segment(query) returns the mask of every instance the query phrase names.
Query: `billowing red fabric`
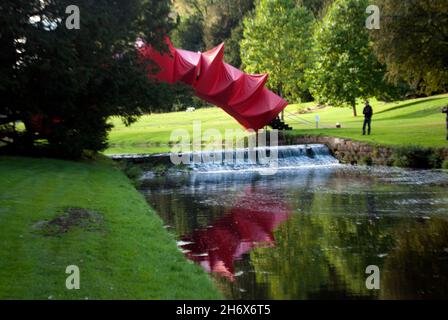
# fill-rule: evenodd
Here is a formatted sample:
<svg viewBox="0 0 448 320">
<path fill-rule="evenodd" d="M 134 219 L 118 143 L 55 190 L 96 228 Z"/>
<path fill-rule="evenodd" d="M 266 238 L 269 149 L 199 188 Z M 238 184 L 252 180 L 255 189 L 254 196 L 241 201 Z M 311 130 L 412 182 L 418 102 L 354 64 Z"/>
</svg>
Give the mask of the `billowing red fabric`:
<svg viewBox="0 0 448 320">
<path fill-rule="evenodd" d="M 169 52 L 162 54 L 150 46 L 144 45 L 139 49 L 142 56 L 155 62 L 160 69 L 156 75 L 150 74 L 162 82 L 171 83 L 182 82 L 193 87 L 197 96 L 206 101 L 220 107 L 234 118 L 247 129 L 257 130 L 269 124 L 289 103 L 264 87 L 269 75 L 249 75 L 228 64 L 223 62 L 224 54 L 224 43 L 205 53 L 198 53 L 174 48 L 168 38 L 167 41 Z"/>
</svg>

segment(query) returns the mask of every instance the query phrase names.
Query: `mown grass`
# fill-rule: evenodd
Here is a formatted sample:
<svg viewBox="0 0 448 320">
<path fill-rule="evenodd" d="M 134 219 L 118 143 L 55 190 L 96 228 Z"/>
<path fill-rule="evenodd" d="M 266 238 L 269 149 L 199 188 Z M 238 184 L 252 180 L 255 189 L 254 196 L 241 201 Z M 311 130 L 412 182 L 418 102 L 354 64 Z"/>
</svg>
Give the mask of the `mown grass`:
<svg viewBox="0 0 448 320">
<path fill-rule="evenodd" d="M 206 108 L 191 112 L 177 112 L 161 114 L 146 115 L 141 117 L 138 122 L 128 127 L 124 126 L 120 119 L 116 118 L 110 120 L 114 124 L 114 128 L 109 136 L 110 147 L 106 150 L 106 154 L 133 153 L 149 153 L 166 152 L 170 150 L 169 144 L 171 133 L 175 130 L 187 130 L 192 136 L 194 122 L 199 120 L 202 131 L 209 129 L 218 129 L 224 135 L 226 129 L 233 130 L 242 130 L 242 128 L 234 119 L 219 108 Z"/>
<path fill-rule="evenodd" d="M 312 124 L 306 125 L 298 120 L 295 114 L 286 113 L 286 121 L 292 125 L 294 129 L 293 134 L 304 134 L 333 136 L 386 145 L 404 146 L 411 145 L 416 145 L 424 147 L 447 147 L 445 115 L 441 113 L 441 108 L 448 104 L 448 94 L 390 103 L 373 100 L 371 102 L 374 112 L 372 123 L 372 135 L 362 136 L 362 130 L 363 118 L 362 113 L 363 103 L 357 105 L 359 116 L 355 118 L 351 109 L 347 108 L 335 108 L 329 107 L 309 113 L 300 115 L 300 119 L 314 123 L 316 114 L 320 116 L 320 129 L 313 128 Z M 336 123 L 340 123 L 343 128 L 336 128 Z"/>
<path fill-rule="evenodd" d="M 387 103 L 374 100 L 370 101 L 375 111 L 371 136 L 361 136 L 361 130 L 363 121 L 362 112 L 362 100 L 358 106 L 359 117 L 354 117 L 351 108 L 343 108 L 329 107 L 302 114 L 304 109 L 313 107 L 316 103 L 296 104 L 288 106 L 285 113 L 285 121 L 294 128 L 293 134 L 301 134 L 324 135 L 341 137 L 387 145 L 418 145 L 426 147 L 440 147 L 447 146 L 445 126 L 445 118 L 441 111 L 441 107 L 448 104 L 448 94 L 426 98 Z M 109 135 L 110 148 L 106 150 L 106 154 L 129 153 L 149 153 L 166 152 L 170 150 L 169 142 L 172 131 L 176 129 L 184 129 L 192 133 L 193 121 L 200 121 L 203 130 L 213 128 L 219 130 L 223 136 L 227 128 L 232 130 L 241 128 L 236 121 L 219 108 L 208 108 L 198 110 L 194 112 L 179 112 L 144 116 L 135 124 L 130 127 L 125 127 L 118 118 L 111 120 L 115 127 Z M 314 124 L 316 113 L 320 118 L 320 129 L 316 129 Z M 341 123 L 342 129 L 336 129 L 336 123 Z"/>
<path fill-rule="evenodd" d="M 187 261 L 176 247 L 174 236 L 165 231 L 161 220 L 153 211 L 123 173 L 109 164 L 72 162 L 44 159 L 34 159 L 5 157 L 0 159 L 0 299 L 199 299 L 222 298 L 208 276 L 197 266 Z M 61 234 L 46 235 L 35 231 L 35 226 L 44 221 L 49 221 L 61 214 L 64 208 L 83 208 L 102 215 L 102 223 L 94 228 L 74 227 Z M 67 290 L 65 284 L 67 275 L 65 271 L 68 265 L 77 265 L 80 269 L 81 290 Z"/>
</svg>

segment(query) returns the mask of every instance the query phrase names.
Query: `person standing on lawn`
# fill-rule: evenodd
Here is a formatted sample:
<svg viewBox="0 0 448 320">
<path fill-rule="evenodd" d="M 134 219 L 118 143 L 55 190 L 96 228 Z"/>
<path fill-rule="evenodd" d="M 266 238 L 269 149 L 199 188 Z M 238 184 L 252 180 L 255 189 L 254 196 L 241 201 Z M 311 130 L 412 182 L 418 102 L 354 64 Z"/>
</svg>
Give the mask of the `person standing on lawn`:
<svg viewBox="0 0 448 320">
<path fill-rule="evenodd" d="M 371 133 L 371 121 L 373 114 L 373 110 L 369 103 L 369 101 L 366 101 L 366 104 L 363 111 L 364 117 L 363 131 L 363 135 L 367 134 L 366 133 L 366 127 L 368 127 L 368 135 L 372 134 Z"/>
<path fill-rule="evenodd" d="M 448 140 L 448 106 L 446 106 L 442 109 L 442 113 L 446 113 L 446 121 L 447 135 L 446 139 Z"/>
</svg>

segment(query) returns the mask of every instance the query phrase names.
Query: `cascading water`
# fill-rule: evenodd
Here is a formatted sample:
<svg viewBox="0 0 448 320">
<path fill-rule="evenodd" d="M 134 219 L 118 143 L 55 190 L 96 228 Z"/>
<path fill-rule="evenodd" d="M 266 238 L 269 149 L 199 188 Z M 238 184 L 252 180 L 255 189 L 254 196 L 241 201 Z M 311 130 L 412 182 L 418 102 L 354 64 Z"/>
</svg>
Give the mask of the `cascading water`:
<svg viewBox="0 0 448 320">
<path fill-rule="evenodd" d="M 117 160 L 124 159 L 133 161 L 136 163 L 152 163 L 154 166 L 160 164 L 173 166 L 170 170 L 177 172 L 178 167 L 175 163 L 188 168 L 197 173 L 224 173 L 228 172 L 237 173 L 249 173 L 256 171 L 262 173 L 264 169 L 273 169 L 277 170 L 292 169 L 309 168 L 321 166 L 334 166 L 340 163 L 331 153 L 327 146 L 322 144 L 310 144 L 306 145 L 297 145 L 270 147 L 271 146 L 230 150 L 205 150 L 198 152 L 191 152 L 175 154 L 171 153 L 139 155 L 124 154 L 118 155 L 110 155 L 111 158 Z M 145 176 L 151 176 L 149 171 Z"/>
<path fill-rule="evenodd" d="M 186 154 L 185 157 L 189 159 L 189 166 L 193 171 L 200 172 L 249 171 L 275 167 L 281 169 L 335 165 L 339 164 L 338 160 L 332 156 L 330 151 L 327 146 L 318 144 L 310 145 L 299 145 L 272 147 L 258 147 L 251 150 L 247 149 L 238 149 L 230 152 L 222 151 L 205 151 Z"/>
</svg>

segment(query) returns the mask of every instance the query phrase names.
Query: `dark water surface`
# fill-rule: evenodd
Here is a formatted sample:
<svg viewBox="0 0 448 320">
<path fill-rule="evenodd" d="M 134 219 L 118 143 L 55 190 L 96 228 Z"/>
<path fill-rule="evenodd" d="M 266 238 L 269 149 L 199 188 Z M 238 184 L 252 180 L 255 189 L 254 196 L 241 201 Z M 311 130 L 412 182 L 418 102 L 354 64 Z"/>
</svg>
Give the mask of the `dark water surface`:
<svg viewBox="0 0 448 320">
<path fill-rule="evenodd" d="M 214 279 L 227 298 L 240 299 L 289 299 L 364 298 L 383 299 L 448 298 L 448 174 L 435 171 L 410 171 L 398 169 L 353 167 L 338 165 L 320 166 L 282 170 L 272 176 L 262 176 L 256 172 L 196 173 L 155 177 L 145 181 L 142 190 L 149 204 L 157 210 L 169 230 L 177 235 L 179 247 L 188 258 L 201 265 Z M 380 290 L 367 290 L 365 283 L 367 276 L 366 267 L 370 265 L 377 265 L 381 273 Z"/>
</svg>

